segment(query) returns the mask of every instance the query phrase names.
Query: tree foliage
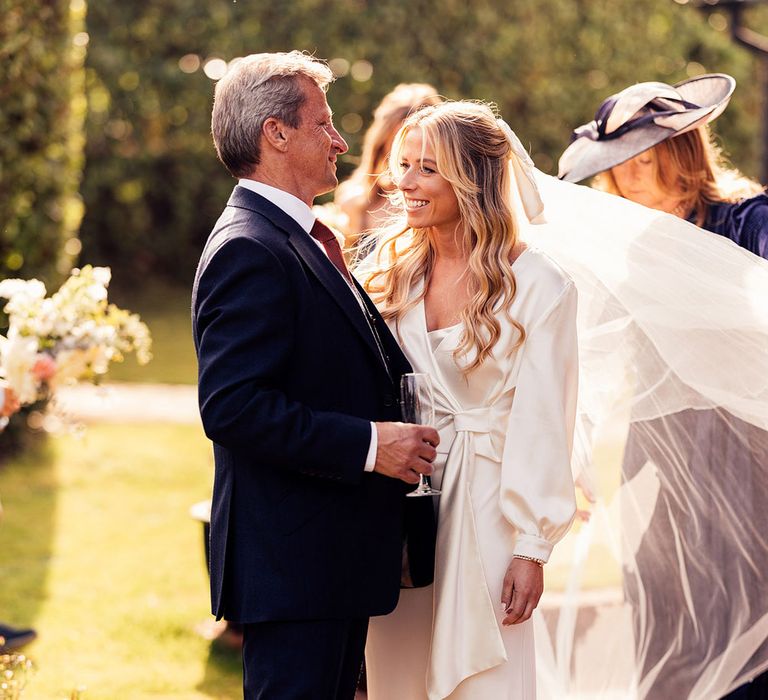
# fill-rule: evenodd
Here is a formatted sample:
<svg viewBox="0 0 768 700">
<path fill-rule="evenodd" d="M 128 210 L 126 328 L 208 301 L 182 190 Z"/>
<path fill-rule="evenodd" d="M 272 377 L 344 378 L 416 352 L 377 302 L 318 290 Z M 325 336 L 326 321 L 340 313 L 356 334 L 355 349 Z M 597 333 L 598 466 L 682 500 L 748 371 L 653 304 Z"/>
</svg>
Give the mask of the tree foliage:
<svg viewBox="0 0 768 700">
<path fill-rule="evenodd" d="M 342 160 L 341 176 L 351 171 L 374 106 L 396 83 L 406 81 L 430 82 L 450 98 L 478 98 L 495 102 L 543 170 L 552 173 L 574 127 L 591 119 L 601 99 L 633 82 L 658 79 L 672 83 L 701 72 L 729 72 L 741 85 L 718 127 L 736 164 L 750 174 L 756 174 L 759 98 L 754 57 L 729 41 L 726 18 L 716 13 L 714 20 L 677 0 L 472 0 L 407 0 L 294 0 L 280 4 L 267 0 L 209 0 L 205 3 L 168 0 L 141 3 L 101 0 L 89 9 L 88 28 L 91 38 L 87 66 L 89 105 L 87 160 L 84 196 L 88 205 L 82 235 L 88 260 L 97 263 L 125 260 L 137 279 L 149 273 L 189 280 L 203 242 L 234 184 L 215 158 L 208 131 L 213 83 L 203 70 L 212 58 L 227 60 L 254 52 L 302 49 L 332 61 L 339 78 L 328 94 L 338 125 L 350 144 L 350 154 Z"/>
<path fill-rule="evenodd" d="M 53 283 L 69 271 L 71 261 L 81 247 L 77 239 L 83 208 L 78 191 L 82 173 L 84 139 L 83 128 L 85 108 L 83 59 L 85 55 L 86 35 L 82 33 L 85 15 L 85 0 L 0 0 L 0 64 L 3 78 L 0 82 L 0 276 L 36 276 Z"/>
</svg>

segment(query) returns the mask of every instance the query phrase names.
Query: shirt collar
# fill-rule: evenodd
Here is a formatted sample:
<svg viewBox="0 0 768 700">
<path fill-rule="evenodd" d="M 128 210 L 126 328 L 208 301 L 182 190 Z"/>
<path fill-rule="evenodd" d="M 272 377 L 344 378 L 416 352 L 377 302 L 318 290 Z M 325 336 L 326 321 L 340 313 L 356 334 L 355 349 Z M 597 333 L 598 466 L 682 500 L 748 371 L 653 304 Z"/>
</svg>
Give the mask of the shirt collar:
<svg viewBox="0 0 768 700">
<path fill-rule="evenodd" d="M 293 195 L 285 191 L 255 180 L 244 178 L 238 180 L 239 185 L 264 197 L 296 221 L 305 232 L 309 233 L 313 226 L 316 218 L 309 206 Z"/>
</svg>

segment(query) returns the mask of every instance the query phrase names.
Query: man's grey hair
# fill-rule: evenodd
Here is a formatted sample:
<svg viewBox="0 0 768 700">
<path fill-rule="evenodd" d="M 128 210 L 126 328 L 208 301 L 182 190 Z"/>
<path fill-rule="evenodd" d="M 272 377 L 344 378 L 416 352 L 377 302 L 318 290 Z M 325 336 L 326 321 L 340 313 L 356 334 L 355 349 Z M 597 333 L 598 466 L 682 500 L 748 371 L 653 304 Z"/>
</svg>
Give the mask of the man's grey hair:
<svg viewBox="0 0 768 700">
<path fill-rule="evenodd" d="M 333 73 L 325 62 L 299 51 L 293 51 L 286 53 L 269 53 L 253 54 L 233 61 L 225 75 L 216 83 L 211 128 L 218 157 L 234 177 L 245 177 L 260 163 L 262 127 L 268 118 L 273 117 L 293 128 L 300 126 L 299 112 L 305 100 L 302 78 L 310 80 L 323 90 L 334 80 Z"/>
</svg>

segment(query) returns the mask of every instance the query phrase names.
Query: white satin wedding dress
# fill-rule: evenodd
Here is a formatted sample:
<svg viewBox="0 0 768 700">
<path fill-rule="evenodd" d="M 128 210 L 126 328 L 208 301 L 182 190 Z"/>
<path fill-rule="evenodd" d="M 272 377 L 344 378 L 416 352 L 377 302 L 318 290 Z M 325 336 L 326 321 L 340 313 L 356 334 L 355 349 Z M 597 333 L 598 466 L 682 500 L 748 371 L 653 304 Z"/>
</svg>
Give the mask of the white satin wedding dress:
<svg viewBox="0 0 768 700">
<path fill-rule="evenodd" d="M 465 377 L 453 354 L 461 338 L 462 325 L 427 331 L 423 301 L 409 311 L 393 329 L 415 370 L 431 375 L 435 390 L 436 422 L 441 438 L 433 483 L 440 488 L 435 583 L 428 588 L 404 590 L 393 614 L 371 620 L 366 656 L 369 700 L 532 700 L 537 696 L 532 622 L 502 627 L 501 589 L 505 572 L 514 553 L 547 560 L 554 544 L 565 535 L 574 517 L 575 503 L 570 462 L 577 394 L 576 290 L 570 278 L 541 251 L 529 247 L 513 264 L 518 289 L 508 314 L 526 328 L 525 342 L 517 349 L 518 332 L 503 312 L 498 315 L 502 333 L 489 359 Z"/>
<path fill-rule="evenodd" d="M 610 195 L 560 181 L 536 172 L 518 143 L 512 199 L 518 202 L 522 238 L 556 261 L 578 288 L 579 390 L 573 463 L 582 484 L 595 494 L 592 519 L 573 528 L 558 547 L 551 565 L 567 576 L 544 594 L 548 616 L 534 614 L 537 688 L 539 700 L 653 700 L 659 679 L 673 676 L 684 700 L 719 698 L 768 668 L 768 375 L 768 263 L 726 239 L 677 218 Z M 544 281 L 564 278 L 540 251 L 525 252 L 514 266 L 520 289 L 511 314 L 538 336 L 510 356 L 511 330 L 505 322 L 505 339 L 477 384 L 467 385 L 450 363 L 458 328 L 426 334 L 422 305 L 411 311 L 401 328 L 406 349 L 417 370 L 435 372 L 444 421 L 441 463 L 447 465 L 443 485 L 436 589 L 404 591 L 394 615 L 373 620 L 368 654 L 371 700 L 422 698 L 454 698 L 531 698 L 533 656 L 528 625 L 499 629 L 499 589 L 508 558 L 521 543 L 555 541 L 565 528 L 562 502 L 539 499 L 558 440 L 546 441 L 554 406 L 550 375 L 532 388 L 530 377 L 558 355 L 573 357 L 573 351 L 550 342 L 556 325 L 530 323 L 541 309 L 532 291 L 558 296 Z M 707 463 L 724 465 L 706 476 L 690 458 L 691 445 L 705 445 L 698 432 L 679 431 L 681 417 L 693 411 L 715 412 L 722 439 Z M 635 477 L 622 472 L 626 435 L 649 428 L 664 460 L 649 454 Z M 657 567 L 638 564 L 661 510 L 673 523 Z M 514 386 L 507 439 L 482 408 L 501 398 Z M 691 587 L 703 581 L 713 593 L 706 605 Z M 659 589 L 674 592 L 667 607 L 658 609 Z M 546 224 L 529 226 L 539 216 L 543 207 Z M 549 461 L 536 460 L 541 442 Z M 528 352 L 539 342 L 548 352 Z M 731 459 L 731 447 L 738 446 L 739 459 Z M 516 527 L 535 538 L 517 537 Z M 710 542 L 728 543 L 720 552 Z M 571 396 L 560 407 L 570 412 Z M 430 624 L 433 596 L 436 616 Z"/>
</svg>

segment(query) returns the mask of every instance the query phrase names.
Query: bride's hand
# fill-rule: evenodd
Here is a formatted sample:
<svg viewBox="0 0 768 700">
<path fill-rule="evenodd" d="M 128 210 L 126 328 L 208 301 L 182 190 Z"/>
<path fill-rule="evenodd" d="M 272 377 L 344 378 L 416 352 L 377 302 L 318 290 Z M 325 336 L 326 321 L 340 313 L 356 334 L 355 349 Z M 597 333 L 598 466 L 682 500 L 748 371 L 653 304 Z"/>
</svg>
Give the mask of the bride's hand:
<svg viewBox="0 0 768 700">
<path fill-rule="evenodd" d="M 533 611 L 537 606 L 543 591 L 543 567 L 534 561 L 517 558 L 513 558 L 508 567 L 504 579 L 502 591 L 502 604 L 506 614 L 502 622 L 504 626 L 521 623 L 529 619 Z"/>
</svg>

